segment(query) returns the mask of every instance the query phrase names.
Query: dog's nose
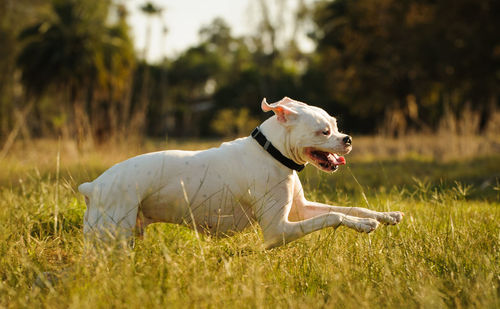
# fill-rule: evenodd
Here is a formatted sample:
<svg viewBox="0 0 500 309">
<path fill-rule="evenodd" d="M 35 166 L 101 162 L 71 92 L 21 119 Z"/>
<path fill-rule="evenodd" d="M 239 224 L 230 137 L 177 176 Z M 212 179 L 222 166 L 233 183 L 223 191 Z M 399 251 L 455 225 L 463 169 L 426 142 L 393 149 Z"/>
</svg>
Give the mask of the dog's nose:
<svg viewBox="0 0 500 309">
<path fill-rule="evenodd" d="M 346 135 L 343 139 L 343 143 L 344 142 L 346 146 L 350 146 L 352 143 L 352 139 L 351 137 L 347 135 L 347 137 Z"/>
</svg>

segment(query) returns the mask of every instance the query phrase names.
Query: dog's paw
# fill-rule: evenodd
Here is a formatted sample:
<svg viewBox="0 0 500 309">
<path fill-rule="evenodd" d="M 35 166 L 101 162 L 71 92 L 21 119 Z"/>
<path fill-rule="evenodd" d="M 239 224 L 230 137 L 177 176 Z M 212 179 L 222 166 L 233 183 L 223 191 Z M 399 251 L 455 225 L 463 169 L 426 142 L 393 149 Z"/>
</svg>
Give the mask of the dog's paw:
<svg viewBox="0 0 500 309">
<path fill-rule="evenodd" d="M 369 233 L 375 230 L 379 226 L 379 222 L 377 220 L 369 218 L 359 218 L 354 226 L 355 229 L 359 232 Z"/>
<path fill-rule="evenodd" d="M 378 214 L 377 216 L 377 220 L 381 223 L 388 225 L 394 225 L 399 223 L 403 219 L 404 213 L 403 213 L 399 211 L 395 211 L 393 212 L 383 212 Z"/>
</svg>

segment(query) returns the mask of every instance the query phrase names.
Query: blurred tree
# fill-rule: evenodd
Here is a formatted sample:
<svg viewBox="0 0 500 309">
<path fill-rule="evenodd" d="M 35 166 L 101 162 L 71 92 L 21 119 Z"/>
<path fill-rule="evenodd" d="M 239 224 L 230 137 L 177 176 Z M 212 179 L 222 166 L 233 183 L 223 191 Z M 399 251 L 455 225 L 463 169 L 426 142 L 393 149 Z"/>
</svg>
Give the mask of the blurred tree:
<svg viewBox="0 0 500 309">
<path fill-rule="evenodd" d="M 140 7 L 141 12 L 145 14 L 147 16 L 148 20 L 147 26 L 146 29 L 145 41 L 142 58 L 146 62 L 149 55 L 149 53 L 151 42 L 151 29 L 152 25 L 151 25 L 153 17 L 160 17 L 163 11 L 163 9 L 149 1 Z"/>
<path fill-rule="evenodd" d="M 209 126 L 212 111 L 217 108 L 212 96 L 218 89 L 232 79 L 244 61 L 236 61 L 242 59 L 244 53 L 240 53 L 240 49 L 243 45 L 242 41 L 232 37 L 229 26 L 221 18 L 216 18 L 209 24 L 202 27 L 199 32 L 200 40 L 199 44 L 188 49 L 173 61 L 164 63 L 158 67 L 150 67 L 154 81 L 152 88 L 152 97 L 149 116 L 156 123 L 150 123 L 148 132 L 157 135 L 165 135 L 165 119 L 170 120 L 175 113 L 174 131 L 168 134 L 187 136 L 192 135 L 196 136 L 209 133 Z M 162 89 L 165 84 L 164 78 L 168 69 L 169 90 L 167 94 L 168 107 L 162 99 Z"/>
<path fill-rule="evenodd" d="M 92 115 L 91 119 L 92 127 L 95 136 L 101 141 L 108 139 L 122 139 L 132 134 L 129 124 L 132 112 L 130 103 L 133 78 L 133 72 L 135 68 L 135 56 L 133 43 L 129 35 L 130 30 L 126 20 L 128 13 L 124 5 L 116 5 L 114 9 L 117 15 L 117 22 L 108 26 L 103 40 L 100 52 L 98 54 L 99 79 L 91 84 L 89 89 Z"/>
<path fill-rule="evenodd" d="M 436 128 L 436 119 L 441 118 L 445 109 L 459 112 L 466 102 L 473 102 L 476 110 L 486 110 L 498 105 L 499 59 L 497 51 L 500 45 L 497 31 L 500 27 L 499 2 L 491 0 L 480 1 L 470 0 L 452 1 L 448 0 L 432 1 L 358 0 L 356 1 L 338 0 L 319 3 L 314 17 L 319 30 L 314 34 L 318 44 L 318 56 L 312 64 L 307 75 L 325 80 L 322 89 L 329 101 L 340 103 L 350 119 L 357 119 L 359 128 L 369 132 L 376 126 L 384 126 L 388 134 L 401 134 L 412 128 Z"/>
<path fill-rule="evenodd" d="M 52 5 L 54 15 L 49 19 L 24 29 L 18 38 L 27 42 L 18 56 L 18 64 L 22 71 L 22 80 L 26 87 L 28 93 L 38 97 L 50 87 L 63 90 L 69 104 L 63 104 L 61 107 L 66 114 L 71 115 L 78 140 L 82 140 L 88 135 L 90 130 L 83 103 L 84 90 L 90 82 L 98 77 L 97 55 L 105 28 L 104 23 L 108 11 L 109 1 L 102 1 L 53 0 Z M 63 133 L 69 136 L 69 131 Z"/>
<path fill-rule="evenodd" d="M 17 73 L 16 63 L 15 59 L 20 46 L 16 38 L 18 32 L 26 25 L 33 22 L 34 16 L 45 12 L 47 6 L 46 1 L 40 0 L 6 0 L 0 2 L 0 143 L 4 142 L 9 136 L 13 138 L 21 129 L 25 134 L 30 132 L 24 129 L 18 121 L 24 122 L 24 117 L 19 118 L 20 115 L 26 115 L 31 108 L 30 104 L 24 100 L 22 89 L 18 84 L 20 76 Z M 35 126 L 40 124 L 34 119 L 29 122 Z"/>
<path fill-rule="evenodd" d="M 144 62 L 143 71 L 141 78 L 142 83 L 141 87 L 141 91 L 138 103 L 131 122 L 131 128 L 140 135 L 143 135 L 145 129 L 147 113 L 150 100 L 149 94 L 150 90 L 150 72 L 149 67 L 147 64 L 147 57 L 149 56 L 149 52 L 151 41 L 151 27 L 152 19 L 157 16 L 161 16 L 163 9 L 151 2 L 147 2 L 139 8 L 148 17 L 148 23 L 146 29 L 145 42 L 142 60 Z"/>
<path fill-rule="evenodd" d="M 393 0 L 340 0 L 315 2 L 312 11 L 305 0 L 296 0 L 293 11 L 289 0 L 253 1 L 257 12 L 256 35 L 235 37 L 226 22 L 219 18 L 199 29 L 200 41 L 173 59 L 164 58 L 160 64 L 148 63 L 151 23 L 163 10 L 149 1 L 139 9 L 150 17 L 146 32 L 146 44 L 137 64 L 127 24 L 125 6 L 113 5 L 113 0 L 17 0 L 0 1 L 0 133 L 19 131 L 27 136 L 33 131 L 43 135 L 55 128 L 67 128 L 65 135 L 91 135 L 100 140 L 132 134 L 155 136 L 175 135 L 194 136 L 242 134 L 252 122 L 241 119 L 265 118 L 258 105 L 263 96 L 272 101 L 287 95 L 323 107 L 340 118 L 340 124 L 348 122 L 351 130 L 372 134 L 377 129 L 392 135 L 404 134 L 413 130 L 435 130 L 445 124 L 450 128 L 458 125 L 441 119 L 456 119 L 461 113 L 482 114 L 479 121 L 471 121 L 485 127 L 498 104 L 500 77 L 500 2 L 492 0 L 397 1 Z M 315 30 L 310 33 L 318 47 L 312 54 L 303 54 L 297 34 L 304 32 L 310 20 L 314 20 Z M 31 105 L 35 107 L 28 126 L 22 126 L 22 120 Z M 17 64 L 22 74 L 18 74 L 13 60 L 18 53 Z M 19 17 L 38 15 L 38 24 L 31 18 Z M 37 8 L 30 14 L 24 6 Z M 19 86 L 18 78 L 22 80 L 24 87 Z"/>
<path fill-rule="evenodd" d="M 199 113 L 210 108 L 214 104 L 211 100 L 211 96 L 217 84 L 216 76 L 220 76 L 222 62 L 215 52 L 211 52 L 206 44 L 202 44 L 198 46 L 190 48 L 172 63 L 169 70 L 170 97 L 176 110 L 178 115 L 181 119 L 176 130 L 184 136 L 191 135 L 199 135 L 201 128 L 199 124 Z M 197 124 L 194 124 L 195 119 Z"/>
<path fill-rule="evenodd" d="M 202 132 L 228 135 L 242 134 L 243 128 L 249 129 L 241 124 L 242 115 L 248 115 L 249 123 L 254 123 L 253 118 L 261 119 L 265 117 L 261 112 L 259 103 L 263 96 L 273 99 L 279 99 L 286 95 L 300 97 L 300 87 L 299 83 L 301 71 L 299 62 L 305 58 L 298 56 L 299 51 L 286 48 L 283 52 L 278 47 L 277 42 L 270 42 L 276 39 L 275 33 L 282 33 L 284 28 L 271 21 L 271 13 L 268 6 L 264 3 L 259 2 L 260 11 L 264 10 L 267 17 L 262 20 L 259 26 L 263 33 L 267 31 L 268 35 L 239 38 L 233 37 L 228 26 L 221 20 L 217 19 L 211 24 L 200 31 L 203 44 L 214 54 L 219 69 L 214 77 L 216 87 L 212 96 L 213 107 L 207 114 L 206 121 L 202 121 L 204 128 Z M 223 130 L 220 125 L 226 121 L 228 130 Z M 284 1 L 278 1 L 278 7 L 283 8 Z M 279 45 L 283 47 L 283 42 Z"/>
<path fill-rule="evenodd" d="M 245 108 L 242 108 L 238 110 L 232 109 L 220 109 L 216 116 L 211 123 L 211 127 L 214 132 L 223 136 L 227 136 L 229 137 L 246 135 L 254 129 L 259 124 L 258 120 L 250 115 L 249 110 Z"/>
<path fill-rule="evenodd" d="M 66 137 L 75 134 L 78 140 L 82 141 L 91 135 L 91 126 L 88 115 L 90 110 L 97 107 L 95 97 L 102 103 L 102 98 L 107 96 L 107 103 L 114 102 L 118 93 L 122 93 L 127 90 L 125 84 L 129 77 L 133 63 L 133 51 L 127 28 L 123 16 L 119 18 L 119 22 L 114 26 L 108 27 L 106 23 L 110 6 L 110 1 L 85 0 L 53 0 L 52 5 L 53 15 L 43 21 L 24 29 L 18 38 L 26 43 L 18 56 L 18 64 L 22 71 L 22 80 L 30 96 L 39 97 L 49 90 L 55 91 L 62 90 L 63 98 L 60 107 L 69 120 L 62 128 Z M 101 122 L 103 118 L 95 119 L 96 123 Z M 74 124 L 73 129 L 70 124 Z"/>
</svg>

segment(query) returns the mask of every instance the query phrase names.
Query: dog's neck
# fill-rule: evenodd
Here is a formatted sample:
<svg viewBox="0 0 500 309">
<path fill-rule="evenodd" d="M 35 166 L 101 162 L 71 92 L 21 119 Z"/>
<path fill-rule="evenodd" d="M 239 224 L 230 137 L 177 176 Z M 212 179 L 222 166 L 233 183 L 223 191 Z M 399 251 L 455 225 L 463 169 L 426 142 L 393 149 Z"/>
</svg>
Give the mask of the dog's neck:
<svg viewBox="0 0 500 309">
<path fill-rule="evenodd" d="M 289 130 L 286 127 L 279 123 L 276 116 L 272 116 L 272 117 L 263 122 L 260 126 L 261 131 L 266 137 L 273 145 L 277 149 L 286 157 L 292 160 L 298 164 L 304 164 L 308 163 L 302 158 L 301 149 L 297 149 L 296 145 L 291 142 L 291 138 Z"/>
</svg>

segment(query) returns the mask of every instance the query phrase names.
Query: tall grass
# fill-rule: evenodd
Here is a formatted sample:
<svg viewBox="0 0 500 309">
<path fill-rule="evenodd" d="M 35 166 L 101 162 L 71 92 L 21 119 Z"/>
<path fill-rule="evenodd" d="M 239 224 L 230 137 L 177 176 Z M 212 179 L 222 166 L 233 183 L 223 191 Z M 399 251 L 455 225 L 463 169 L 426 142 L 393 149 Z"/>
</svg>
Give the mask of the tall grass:
<svg viewBox="0 0 500 309">
<path fill-rule="evenodd" d="M 78 183 L 96 176 L 111 164 L 141 150 L 100 149 L 81 155 L 62 143 L 60 173 L 56 172 L 57 149 L 42 149 L 50 143 L 35 146 L 36 151 L 21 152 L 20 147 L 1 164 L 0 213 L 0 307 L 95 308 L 124 307 L 339 307 L 422 307 L 426 308 L 457 307 L 499 308 L 500 304 L 500 198 L 500 156 L 490 151 L 486 157 L 469 157 L 465 161 L 459 155 L 445 161 L 411 152 L 393 155 L 378 153 L 353 154 L 348 160 L 349 165 L 333 175 L 326 175 L 309 166 L 301 176 L 309 199 L 348 206 L 363 206 L 378 210 L 401 210 L 406 214 L 402 223 L 396 226 L 381 227 L 370 235 L 360 234 L 346 228 L 328 229 L 314 233 L 280 248 L 264 251 L 259 230 L 250 229 L 231 238 L 219 239 L 205 236 L 198 239 L 193 231 L 181 226 L 158 224 L 148 227 L 145 238 L 137 241 L 134 249 L 123 247 L 85 248 L 82 237 L 82 218 L 85 206 L 81 197 L 75 190 Z M 379 147 L 379 139 L 359 140 L 360 147 Z M 178 148 L 204 147 L 206 145 L 174 145 Z M 145 150 L 154 150 L 156 145 L 145 145 Z"/>
</svg>

